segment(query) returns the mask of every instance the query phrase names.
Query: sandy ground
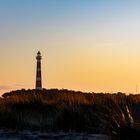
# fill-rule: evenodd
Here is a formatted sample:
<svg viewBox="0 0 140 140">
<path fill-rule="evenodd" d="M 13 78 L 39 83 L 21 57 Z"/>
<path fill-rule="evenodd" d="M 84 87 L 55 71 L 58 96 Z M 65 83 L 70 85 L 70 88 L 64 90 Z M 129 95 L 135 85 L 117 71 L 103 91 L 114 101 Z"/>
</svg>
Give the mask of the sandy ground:
<svg viewBox="0 0 140 140">
<path fill-rule="evenodd" d="M 26 131 L 20 132 L 14 131 L 4 130 L 0 130 L 0 140 L 109 140 L 109 138 L 105 135 L 100 134 L 94 135 L 96 134 L 90 134 L 68 133 L 48 133 L 32 132 Z"/>
</svg>

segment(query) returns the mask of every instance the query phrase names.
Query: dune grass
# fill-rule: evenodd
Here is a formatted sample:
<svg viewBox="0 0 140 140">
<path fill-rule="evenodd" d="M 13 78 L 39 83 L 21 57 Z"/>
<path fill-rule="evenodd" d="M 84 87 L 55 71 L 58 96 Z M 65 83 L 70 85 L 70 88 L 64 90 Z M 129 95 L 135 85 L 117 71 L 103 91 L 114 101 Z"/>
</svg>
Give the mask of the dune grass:
<svg viewBox="0 0 140 140">
<path fill-rule="evenodd" d="M 139 136 L 139 130 L 137 130 L 136 123 L 140 121 L 139 117 L 136 117 L 139 115 L 138 111 L 140 108 L 140 95 L 126 95 L 122 93 L 113 94 L 93 93 L 85 93 L 66 90 L 61 90 L 55 89 L 47 90 L 45 89 L 41 91 L 35 90 L 26 90 L 22 89 L 22 90 L 13 91 L 9 93 L 5 93 L 1 99 L 0 97 L 0 127 L 4 127 L 14 129 L 20 129 L 18 130 L 26 129 L 43 131 L 50 132 L 54 131 L 77 132 L 100 133 L 104 133 L 110 135 L 115 139 L 120 136 L 126 139 L 129 131 L 130 136 Z"/>
</svg>

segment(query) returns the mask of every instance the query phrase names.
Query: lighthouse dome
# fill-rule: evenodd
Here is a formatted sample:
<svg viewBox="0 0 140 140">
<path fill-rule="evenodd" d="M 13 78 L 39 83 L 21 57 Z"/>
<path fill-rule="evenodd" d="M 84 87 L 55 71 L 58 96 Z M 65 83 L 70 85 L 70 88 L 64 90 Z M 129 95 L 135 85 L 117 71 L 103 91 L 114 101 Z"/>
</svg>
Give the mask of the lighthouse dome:
<svg viewBox="0 0 140 140">
<path fill-rule="evenodd" d="M 40 55 L 41 54 L 39 50 L 37 54 L 38 55 Z"/>
</svg>

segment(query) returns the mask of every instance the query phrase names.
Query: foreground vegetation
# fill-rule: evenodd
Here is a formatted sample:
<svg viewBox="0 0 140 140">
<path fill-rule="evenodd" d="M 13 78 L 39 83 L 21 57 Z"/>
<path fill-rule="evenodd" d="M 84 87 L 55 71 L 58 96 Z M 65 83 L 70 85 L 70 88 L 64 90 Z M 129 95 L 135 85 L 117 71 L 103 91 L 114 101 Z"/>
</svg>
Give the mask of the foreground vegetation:
<svg viewBox="0 0 140 140">
<path fill-rule="evenodd" d="M 60 131 L 69 132 L 75 132 L 100 133 L 110 135 L 114 139 L 121 139 L 123 140 L 136 139 L 136 140 L 140 138 L 139 127 L 140 117 L 140 95 L 126 95 L 122 93 L 113 94 L 93 93 L 86 93 L 64 90 L 53 89 L 49 90 L 43 89 L 42 91 L 34 90 L 22 90 L 18 90 L 3 94 L 3 98 L 0 98 L 0 128 L 7 128 L 21 130 L 28 129 L 33 131 L 36 130 L 48 132 L 56 132 Z"/>
</svg>

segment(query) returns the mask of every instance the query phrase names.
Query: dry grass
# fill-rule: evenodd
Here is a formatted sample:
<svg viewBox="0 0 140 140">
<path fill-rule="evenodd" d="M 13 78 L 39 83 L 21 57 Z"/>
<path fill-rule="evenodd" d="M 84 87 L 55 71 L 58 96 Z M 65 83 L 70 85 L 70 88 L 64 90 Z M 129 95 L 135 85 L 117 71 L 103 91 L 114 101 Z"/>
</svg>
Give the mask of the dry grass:
<svg viewBox="0 0 140 140">
<path fill-rule="evenodd" d="M 113 94 L 93 93 L 86 93 L 64 90 L 59 90 L 55 89 L 47 90 L 44 89 L 43 91 L 29 90 L 22 90 L 14 91 L 9 93 L 5 93 L 0 100 L 0 127 L 6 127 L 20 129 L 28 129 L 46 131 L 73 131 L 80 132 L 103 133 L 107 133 L 113 136 L 117 136 L 122 134 L 123 128 L 131 130 L 135 130 L 135 123 L 140 120 L 136 120 L 136 116 L 137 109 L 140 109 L 140 95 L 131 95 L 127 96 L 122 93 Z"/>
</svg>

